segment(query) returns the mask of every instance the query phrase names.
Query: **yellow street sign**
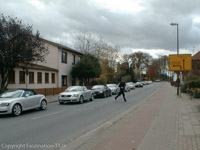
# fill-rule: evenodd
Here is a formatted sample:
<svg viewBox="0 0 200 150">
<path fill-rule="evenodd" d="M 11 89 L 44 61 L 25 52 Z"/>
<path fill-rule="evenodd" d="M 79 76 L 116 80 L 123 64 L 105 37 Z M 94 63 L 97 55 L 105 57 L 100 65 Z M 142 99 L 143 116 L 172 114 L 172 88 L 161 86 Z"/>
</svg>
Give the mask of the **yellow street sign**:
<svg viewBox="0 0 200 150">
<path fill-rule="evenodd" d="M 191 54 L 179 54 L 175 55 L 169 55 L 169 70 L 172 71 L 187 71 L 192 70 L 192 61 Z"/>
</svg>

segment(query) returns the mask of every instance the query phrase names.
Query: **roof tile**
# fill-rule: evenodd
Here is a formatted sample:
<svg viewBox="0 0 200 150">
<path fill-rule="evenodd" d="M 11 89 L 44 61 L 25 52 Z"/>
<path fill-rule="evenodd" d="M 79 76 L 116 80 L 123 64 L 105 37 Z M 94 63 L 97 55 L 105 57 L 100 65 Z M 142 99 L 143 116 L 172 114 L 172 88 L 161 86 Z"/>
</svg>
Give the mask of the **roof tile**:
<svg viewBox="0 0 200 150">
<path fill-rule="evenodd" d="M 196 53 L 196 54 L 192 56 L 192 60 L 200 60 L 200 51 Z"/>
</svg>

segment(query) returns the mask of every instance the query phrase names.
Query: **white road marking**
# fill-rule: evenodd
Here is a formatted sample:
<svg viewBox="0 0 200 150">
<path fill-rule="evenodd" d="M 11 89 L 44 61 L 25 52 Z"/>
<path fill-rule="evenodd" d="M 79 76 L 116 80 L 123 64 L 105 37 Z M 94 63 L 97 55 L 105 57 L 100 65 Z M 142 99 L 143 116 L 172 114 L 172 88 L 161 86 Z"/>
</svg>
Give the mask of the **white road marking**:
<svg viewBox="0 0 200 150">
<path fill-rule="evenodd" d="M 33 118 L 31 119 L 34 120 L 46 117 L 57 114 L 63 112 L 64 112 L 64 110 L 60 110 L 62 111 L 52 113 L 45 115 Z"/>
</svg>

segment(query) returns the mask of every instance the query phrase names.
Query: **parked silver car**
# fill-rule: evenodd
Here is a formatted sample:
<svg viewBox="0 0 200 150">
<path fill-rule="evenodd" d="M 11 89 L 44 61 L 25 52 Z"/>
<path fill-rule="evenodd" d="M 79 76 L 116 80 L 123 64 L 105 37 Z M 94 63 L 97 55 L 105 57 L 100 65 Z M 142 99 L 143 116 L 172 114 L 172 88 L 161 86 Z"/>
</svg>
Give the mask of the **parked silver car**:
<svg viewBox="0 0 200 150">
<path fill-rule="evenodd" d="M 112 94 L 116 94 L 117 95 L 119 93 L 120 89 L 117 84 L 107 84 L 107 87 L 111 89 L 112 93 Z"/>
<path fill-rule="evenodd" d="M 135 88 L 135 84 L 132 82 L 128 82 L 127 81 L 126 86 L 129 86 L 131 90 L 134 90 Z"/>
<path fill-rule="evenodd" d="M 94 99 L 93 91 L 92 90 L 88 90 L 85 86 L 71 86 L 67 88 L 64 92 L 60 93 L 58 99 L 60 104 L 62 104 L 70 102 L 77 102 L 82 103 L 87 100 L 87 101 L 91 101 L 89 100 L 93 101 Z"/>
<path fill-rule="evenodd" d="M 0 95 L 0 114 L 12 114 L 16 116 L 18 116 L 24 111 L 32 109 L 39 108 L 44 111 L 47 107 L 47 100 L 45 96 L 41 94 L 36 94 L 33 90 L 27 89 L 18 89 L 16 90 L 10 90 L 6 91 Z"/>
<path fill-rule="evenodd" d="M 140 87 L 143 88 L 143 86 L 142 82 L 136 82 L 136 83 L 135 87 L 140 88 Z"/>
</svg>

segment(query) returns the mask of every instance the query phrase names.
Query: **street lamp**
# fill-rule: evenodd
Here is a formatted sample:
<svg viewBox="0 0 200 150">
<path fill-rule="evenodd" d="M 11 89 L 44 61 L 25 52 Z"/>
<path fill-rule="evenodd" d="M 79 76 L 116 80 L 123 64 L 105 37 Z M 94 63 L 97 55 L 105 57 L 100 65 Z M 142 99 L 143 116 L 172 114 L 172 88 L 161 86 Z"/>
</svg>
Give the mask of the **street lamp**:
<svg viewBox="0 0 200 150">
<path fill-rule="evenodd" d="M 179 36 L 178 32 L 179 34 L 178 29 L 178 23 L 172 23 L 169 25 L 173 26 L 177 26 L 177 54 L 179 54 Z"/>
<path fill-rule="evenodd" d="M 170 23 L 171 26 L 177 26 L 177 54 L 179 54 L 179 40 L 178 27 L 178 23 Z M 178 70 L 177 75 L 177 95 L 179 95 L 179 90 L 180 78 L 179 77 L 180 73 Z"/>
</svg>

